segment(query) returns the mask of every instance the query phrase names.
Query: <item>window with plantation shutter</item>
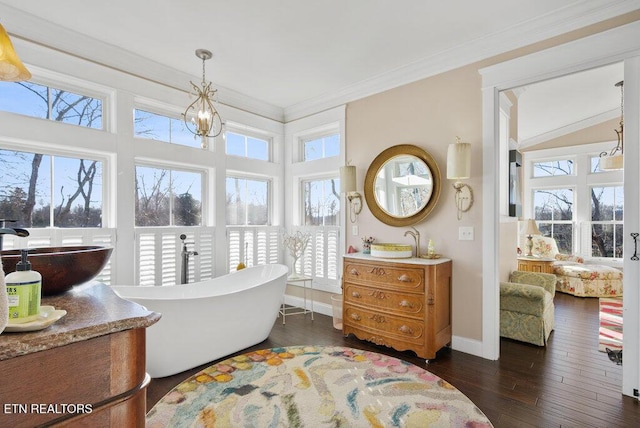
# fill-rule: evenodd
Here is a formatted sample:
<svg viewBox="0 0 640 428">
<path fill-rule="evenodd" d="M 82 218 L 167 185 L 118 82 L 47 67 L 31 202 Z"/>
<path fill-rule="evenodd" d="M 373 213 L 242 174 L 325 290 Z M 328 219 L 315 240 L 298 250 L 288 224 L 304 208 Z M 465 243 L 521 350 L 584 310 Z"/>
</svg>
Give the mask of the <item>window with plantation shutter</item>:
<svg viewBox="0 0 640 428">
<path fill-rule="evenodd" d="M 247 267 L 264 264 L 278 263 L 281 245 L 281 228 L 276 226 L 241 227 L 227 226 L 228 267 L 230 272 L 235 271 L 240 261 L 243 261 Z"/>
<path fill-rule="evenodd" d="M 319 226 L 317 227 L 305 227 L 298 229 L 311 235 L 311 239 L 307 247 L 303 256 L 299 261 L 301 264 L 303 274 L 326 283 L 332 283 L 338 280 L 339 242 L 339 226 Z"/>
<path fill-rule="evenodd" d="M 137 255 L 136 278 L 138 284 L 147 286 L 180 284 L 182 267 L 181 262 L 182 241 L 180 239 L 180 234 L 186 234 L 185 242 L 189 251 L 197 251 L 199 255 L 190 257 L 188 271 L 189 282 L 196 282 L 214 277 L 214 228 L 210 227 L 184 228 L 151 228 L 136 228 L 136 249 Z"/>
</svg>

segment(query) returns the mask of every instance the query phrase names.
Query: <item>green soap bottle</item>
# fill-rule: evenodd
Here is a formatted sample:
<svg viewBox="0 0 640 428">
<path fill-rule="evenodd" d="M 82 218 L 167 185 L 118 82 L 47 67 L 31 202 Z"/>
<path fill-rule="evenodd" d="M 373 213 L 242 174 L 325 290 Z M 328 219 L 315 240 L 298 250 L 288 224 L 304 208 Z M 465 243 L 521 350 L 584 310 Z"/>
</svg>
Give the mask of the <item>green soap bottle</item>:
<svg viewBox="0 0 640 428">
<path fill-rule="evenodd" d="M 41 274 L 35 271 L 31 270 L 31 263 L 27 260 L 28 254 L 28 250 L 24 249 L 21 252 L 21 261 L 16 264 L 16 271 L 6 275 L 5 279 L 8 298 L 9 314 L 9 323 L 19 324 L 36 320 L 40 314 L 41 292 L 41 285 L 42 279 Z"/>
</svg>

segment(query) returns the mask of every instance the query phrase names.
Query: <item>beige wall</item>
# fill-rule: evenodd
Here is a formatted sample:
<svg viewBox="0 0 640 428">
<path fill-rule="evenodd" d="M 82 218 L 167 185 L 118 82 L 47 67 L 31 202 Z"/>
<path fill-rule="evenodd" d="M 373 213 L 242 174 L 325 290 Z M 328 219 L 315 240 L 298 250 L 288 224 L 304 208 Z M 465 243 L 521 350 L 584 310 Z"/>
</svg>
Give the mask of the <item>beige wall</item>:
<svg viewBox="0 0 640 428">
<path fill-rule="evenodd" d="M 442 181 L 440 200 L 434 209 L 425 220 L 414 226 L 420 231 L 423 252 L 430 238 L 434 241 L 437 252 L 453 259 L 453 322 L 454 334 L 472 338 L 481 338 L 480 302 L 482 297 L 482 239 L 481 234 L 482 212 L 482 195 L 481 176 L 482 166 L 481 79 L 476 67 L 465 67 L 351 103 L 347 106 L 347 125 L 346 129 L 347 157 L 357 168 L 358 188 L 362 189 L 367 168 L 374 158 L 383 150 L 396 144 L 414 144 L 428 151 L 439 165 Z M 461 221 L 457 221 L 452 182 L 446 179 L 446 155 L 448 144 L 454 142 L 457 135 L 472 145 L 472 179 L 465 181 L 474 188 L 475 204 Z M 404 237 L 404 232 L 410 228 L 388 226 L 375 219 L 366 204 L 358 218 L 359 236 L 351 235 L 350 225 L 347 225 L 347 244 L 362 249 L 360 236 L 374 236 L 378 242 L 412 243 L 412 237 Z M 475 227 L 475 241 L 458 241 L 458 227 L 463 225 Z"/>
<path fill-rule="evenodd" d="M 434 240 L 437 252 L 453 259 L 453 335 L 473 340 L 482 340 L 482 261 L 483 247 L 482 224 L 482 117 L 480 68 L 533 52 L 640 19 L 639 11 L 536 44 L 475 64 L 451 71 L 350 103 L 347 107 L 346 136 L 346 157 L 358 170 L 358 187 L 362 189 L 365 174 L 370 163 L 381 151 L 391 146 L 405 143 L 414 144 L 428 151 L 440 166 L 443 185 L 439 203 L 427 218 L 415 226 L 421 233 L 423 250 L 430 238 Z M 459 222 L 456 218 L 451 182 L 446 179 L 446 157 L 447 145 L 454 142 L 457 135 L 472 145 L 472 178 L 466 182 L 473 187 L 476 201 L 473 207 Z M 411 238 L 403 236 L 406 229 L 388 226 L 375 219 L 365 204 L 358 220 L 359 231 L 358 236 L 351 235 L 351 226 L 347 223 L 347 244 L 361 249 L 360 236 L 373 235 L 378 241 L 412 243 Z M 475 230 L 475 241 L 458 241 L 458 226 L 472 226 Z M 513 235 L 513 225 L 504 225 L 499 229 L 508 235 Z M 511 263 L 501 265 L 501 276 L 506 269 Z M 501 247 L 508 248 L 506 243 Z"/>
</svg>

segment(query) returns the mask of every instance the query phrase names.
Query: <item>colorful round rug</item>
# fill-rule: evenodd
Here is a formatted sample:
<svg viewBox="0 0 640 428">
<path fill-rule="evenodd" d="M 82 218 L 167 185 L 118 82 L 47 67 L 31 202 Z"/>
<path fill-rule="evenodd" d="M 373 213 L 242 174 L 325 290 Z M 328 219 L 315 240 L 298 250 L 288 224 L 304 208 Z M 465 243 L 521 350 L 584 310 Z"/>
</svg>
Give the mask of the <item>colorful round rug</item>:
<svg viewBox="0 0 640 428">
<path fill-rule="evenodd" d="M 468 398 L 447 382 L 425 370 L 402 360 L 376 353 L 342 347 L 299 346 L 261 350 L 233 357 L 204 369 L 180 384 L 161 399 L 147 414 L 147 428 L 173 427 L 411 427 L 492 427 L 490 421 Z"/>
</svg>

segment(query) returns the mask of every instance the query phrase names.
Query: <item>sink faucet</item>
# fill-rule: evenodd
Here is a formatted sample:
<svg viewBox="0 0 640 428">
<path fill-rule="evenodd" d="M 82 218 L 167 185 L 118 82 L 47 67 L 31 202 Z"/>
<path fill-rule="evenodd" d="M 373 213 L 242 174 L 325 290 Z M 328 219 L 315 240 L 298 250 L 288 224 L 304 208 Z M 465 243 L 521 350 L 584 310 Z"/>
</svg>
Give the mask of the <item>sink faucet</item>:
<svg viewBox="0 0 640 428">
<path fill-rule="evenodd" d="M 182 262 L 181 267 L 181 284 L 188 284 L 188 276 L 189 260 L 190 256 L 195 256 L 199 253 L 195 251 L 188 251 L 187 247 L 187 243 L 185 242 L 186 236 L 185 234 L 181 234 L 180 237 L 183 247 L 182 246 L 181 257 Z"/>
<path fill-rule="evenodd" d="M 404 235 L 406 237 L 407 235 L 411 235 L 414 239 L 416 247 L 416 257 L 420 257 L 420 234 L 418 230 L 413 227 L 410 227 L 414 230 L 412 231 L 406 231 Z"/>
<path fill-rule="evenodd" d="M 18 228 L 10 228 L 5 226 L 7 222 L 17 222 L 14 220 L 0 219 L 0 252 L 3 248 L 3 235 L 8 234 L 16 235 L 20 237 L 28 237 L 29 233 L 26 229 Z"/>
</svg>

